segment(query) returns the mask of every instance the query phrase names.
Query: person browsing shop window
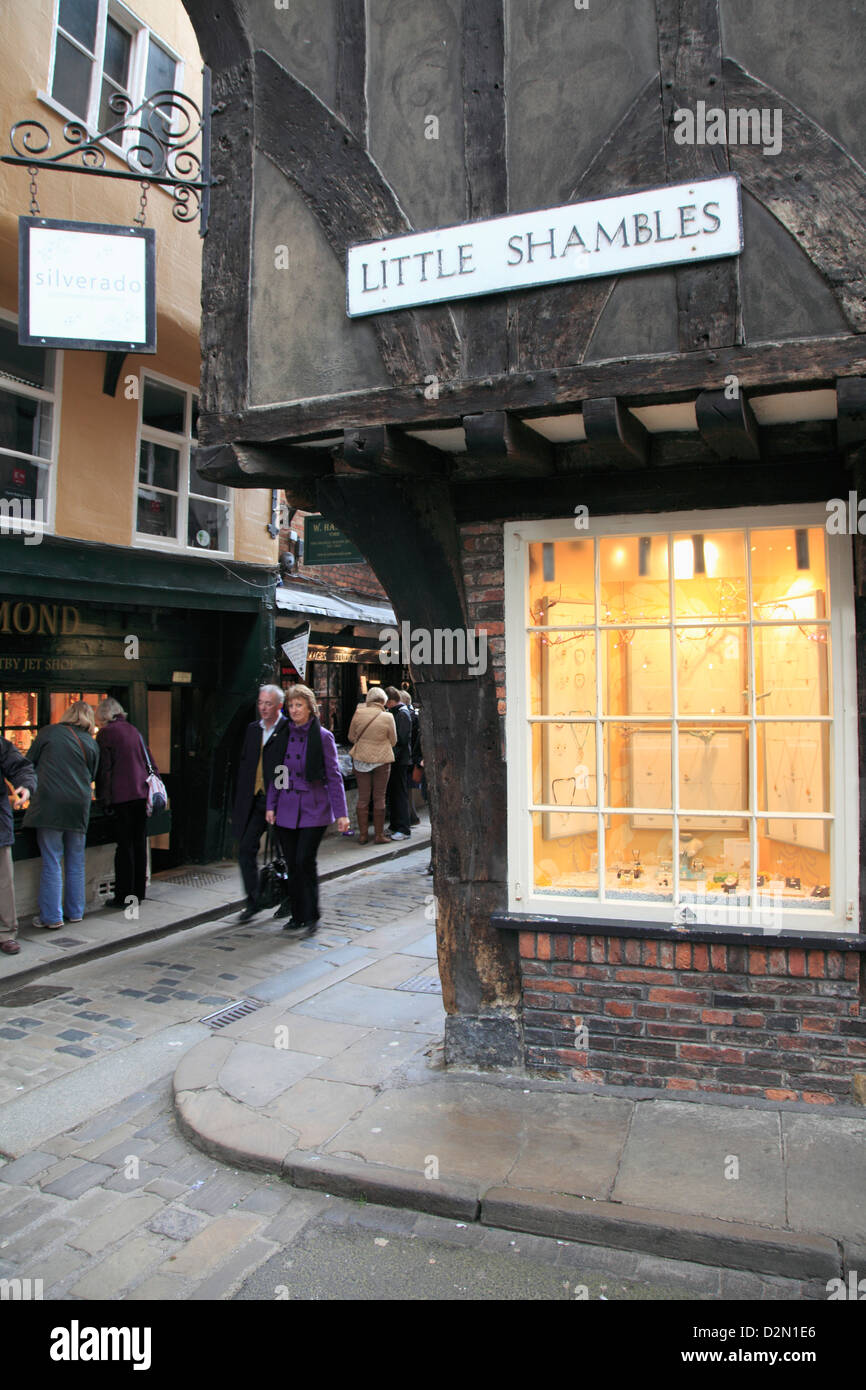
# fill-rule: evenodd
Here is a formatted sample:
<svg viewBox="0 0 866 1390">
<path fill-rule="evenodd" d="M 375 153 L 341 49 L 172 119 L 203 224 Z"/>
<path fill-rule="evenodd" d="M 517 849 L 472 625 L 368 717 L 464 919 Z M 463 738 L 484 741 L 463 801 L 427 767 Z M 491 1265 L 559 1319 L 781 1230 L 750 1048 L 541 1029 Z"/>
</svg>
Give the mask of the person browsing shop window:
<svg viewBox="0 0 866 1390">
<path fill-rule="evenodd" d="M 0 770 L 6 783 L 0 790 L 0 953 L 11 955 L 19 954 L 21 949 L 16 939 L 18 927 L 15 900 L 12 855 L 14 836 L 13 811 L 25 809 L 37 785 L 37 775 L 30 760 L 22 755 L 12 742 L 0 736 Z"/>
<path fill-rule="evenodd" d="M 39 915 L 33 919 L 33 926 L 57 931 L 65 924 L 83 921 L 86 902 L 85 844 L 92 803 L 92 783 L 97 774 L 100 752 L 94 737 L 95 719 L 91 704 L 79 700 L 72 703 L 63 713 L 59 722 L 42 728 L 30 749 L 30 756 L 38 775 L 38 786 L 24 821 L 25 828 L 35 829 L 42 859 L 39 886 Z"/>
<path fill-rule="evenodd" d="M 107 900 L 104 907 L 121 911 L 133 900 L 139 904 L 145 900 L 147 872 L 147 813 L 148 777 L 150 769 L 158 770 L 139 730 L 129 722 L 126 713 L 116 699 L 109 697 L 99 702 L 95 712 L 99 760 L 96 777 L 96 791 L 107 811 L 115 816 L 114 828 L 116 841 L 114 897 Z"/>
<path fill-rule="evenodd" d="M 310 936 L 316 931 L 319 917 L 318 881 L 316 859 L 318 848 L 327 826 L 336 820 L 338 831 L 345 832 L 349 827 L 346 799 L 333 735 L 319 723 L 318 706 L 314 692 L 306 686 L 296 684 L 289 693 L 288 711 L 291 722 L 284 759 L 268 789 L 266 819 L 269 824 L 275 825 L 289 876 L 288 890 L 291 916 L 284 929 L 298 936 Z"/>
<path fill-rule="evenodd" d="M 258 719 L 248 725 L 242 747 L 233 812 L 232 831 L 239 843 L 238 860 L 246 897 L 246 904 L 238 920 L 248 922 L 258 911 L 259 887 L 258 850 L 266 822 L 266 794 L 273 780 L 275 768 L 283 761 L 290 722 L 283 713 L 284 692 L 279 686 L 268 684 L 259 688 L 257 706 Z"/>
</svg>

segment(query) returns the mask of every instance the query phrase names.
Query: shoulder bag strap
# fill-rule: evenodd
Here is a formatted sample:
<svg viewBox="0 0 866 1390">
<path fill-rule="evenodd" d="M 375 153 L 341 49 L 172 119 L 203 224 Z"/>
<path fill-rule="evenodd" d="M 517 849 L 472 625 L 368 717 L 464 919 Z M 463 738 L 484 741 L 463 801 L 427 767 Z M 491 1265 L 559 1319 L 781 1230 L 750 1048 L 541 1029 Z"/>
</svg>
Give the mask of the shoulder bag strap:
<svg viewBox="0 0 866 1390">
<path fill-rule="evenodd" d="M 148 774 L 149 776 L 154 775 L 155 771 L 150 759 L 145 742 L 141 733 L 137 730 L 143 751 Z"/>
</svg>

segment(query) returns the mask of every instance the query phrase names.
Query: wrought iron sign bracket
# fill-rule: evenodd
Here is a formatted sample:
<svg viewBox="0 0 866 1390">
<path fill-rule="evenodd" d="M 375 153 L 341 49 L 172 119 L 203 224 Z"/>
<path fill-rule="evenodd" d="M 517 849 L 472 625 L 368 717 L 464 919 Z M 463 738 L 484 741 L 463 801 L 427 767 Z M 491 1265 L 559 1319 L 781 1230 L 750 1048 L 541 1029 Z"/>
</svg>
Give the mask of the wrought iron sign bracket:
<svg viewBox="0 0 866 1390">
<path fill-rule="evenodd" d="M 0 162 L 25 166 L 34 171 L 57 170 L 159 185 L 170 190 L 174 201 L 173 216 L 181 222 L 191 222 L 200 216 L 200 235 L 206 234 L 210 187 L 214 186 L 209 177 L 210 136 L 209 119 L 190 97 L 179 91 L 165 89 L 153 94 L 135 108 L 129 95 L 117 92 L 108 103 L 119 119 L 109 129 L 93 134 L 82 121 L 70 120 L 62 127 L 66 148 L 50 156 L 51 136 L 46 126 L 33 118 L 14 123 L 9 134 L 13 155 L 0 156 Z M 128 172 L 106 166 L 106 153 L 125 161 Z M 204 110 L 210 112 L 209 71 L 204 69 Z M 201 136 L 201 154 L 192 148 Z"/>
</svg>

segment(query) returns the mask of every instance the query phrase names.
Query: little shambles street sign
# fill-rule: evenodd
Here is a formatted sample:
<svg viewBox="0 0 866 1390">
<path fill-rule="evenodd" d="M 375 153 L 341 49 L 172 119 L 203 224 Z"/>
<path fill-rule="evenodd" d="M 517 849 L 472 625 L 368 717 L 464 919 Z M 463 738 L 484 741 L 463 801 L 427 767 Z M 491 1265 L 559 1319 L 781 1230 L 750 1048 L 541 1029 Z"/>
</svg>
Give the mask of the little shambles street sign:
<svg viewBox="0 0 866 1390">
<path fill-rule="evenodd" d="M 739 177 L 731 175 L 534 212 L 508 216 L 349 247 L 347 263 L 347 311 L 351 317 L 417 305 L 604 275 L 612 275 L 739 254 L 743 245 Z"/>
</svg>

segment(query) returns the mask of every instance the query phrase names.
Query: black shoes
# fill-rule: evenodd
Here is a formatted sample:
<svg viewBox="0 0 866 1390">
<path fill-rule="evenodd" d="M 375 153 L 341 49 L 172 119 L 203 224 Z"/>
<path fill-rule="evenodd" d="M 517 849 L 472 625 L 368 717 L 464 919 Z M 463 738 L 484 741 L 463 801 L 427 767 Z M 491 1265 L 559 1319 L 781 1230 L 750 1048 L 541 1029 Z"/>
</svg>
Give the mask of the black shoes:
<svg viewBox="0 0 866 1390">
<path fill-rule="evenodd" d="M 277 908 L 272 914 L 273 920 L 279 920 L 283 918 L 291 916 L 291 907 L 289 903 L 284 902 L 279 904 Z"/>
<path fill-rule="evenodd" d="M 318 921 L 298 924 L 294 919 L 290 919 L 283 930 L 287 932 L 294 938 L 304 938 L 309 937 L 315 934 L 318 928 Z"/>
<path fill-rule="evenodd" d="M 249 921 L 256 915 L 258 910 L 255 906 L 247 905 L 240 914 L 237 920 L 240 923 L 245 923 Z"/>
</svg>

